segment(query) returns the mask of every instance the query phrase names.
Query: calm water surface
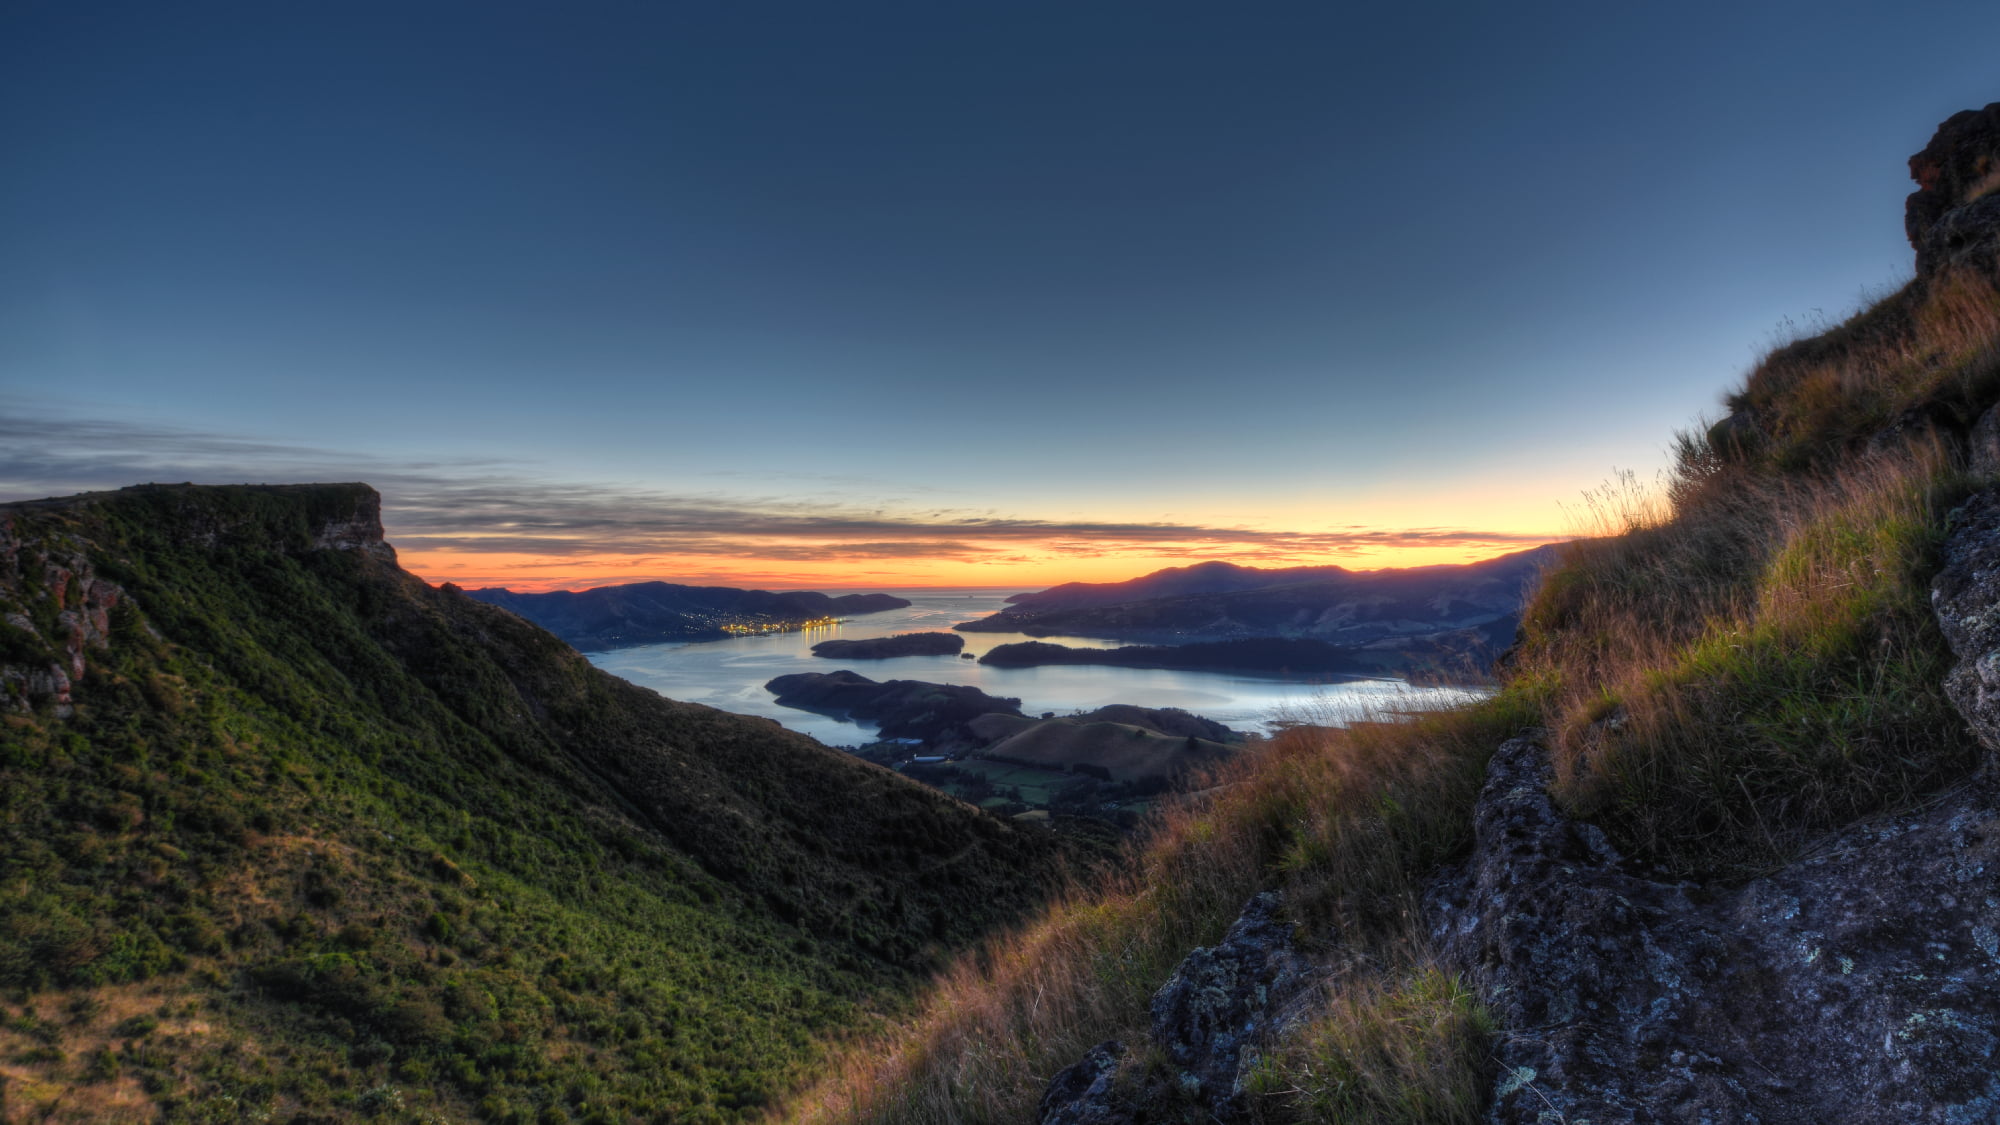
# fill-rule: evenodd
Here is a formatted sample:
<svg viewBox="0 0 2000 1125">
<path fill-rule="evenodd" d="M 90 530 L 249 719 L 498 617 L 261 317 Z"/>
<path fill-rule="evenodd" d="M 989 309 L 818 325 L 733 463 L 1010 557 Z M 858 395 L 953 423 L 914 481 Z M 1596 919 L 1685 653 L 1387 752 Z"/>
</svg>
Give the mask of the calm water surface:
<svg viewBox="0 0 2000 1125">
<path fill-rule="evenodd" d="M 861 639 L 915 631 L 950 631 L 953 624 L 997 613 L 1012 590 L 933 590 L 893 591 L 912 601 L 911 607 L 856 617 L 828 630 L 690 643 L 668 643 L 587 654 L 597 667 L 676 699 L 772 719 L 832 746 L 853 746 L 872 740 L 873 727 L 777 705 L 763 684 L 778 675 L 848 669 L 874 680 L 907 679 L 974 686 L 994 696 L 1019 698 L 1026 714 L 1065 713 L 1117 703 L 1186 709 L 1240 730 L 1261 730 L 1280 720 L 1335 721 L 1379 710 L 1477 698 L 1477 689 L 1416 688 L 1395 680 L 1303 682 L 1205 672 L 1082 666 L 998 668 L 976 664 L 976 658 L 997 645 L 1035 639 L 1016 633 L 961 633 L 973 661 L 950 655 L 850 661 L 813 657 L 811 645 L 830 638 Z M 1115 648 L 1122 643 L 1091 638 L 1049 637 L 1041 639 L 1074 647 Z"/>
</svg>

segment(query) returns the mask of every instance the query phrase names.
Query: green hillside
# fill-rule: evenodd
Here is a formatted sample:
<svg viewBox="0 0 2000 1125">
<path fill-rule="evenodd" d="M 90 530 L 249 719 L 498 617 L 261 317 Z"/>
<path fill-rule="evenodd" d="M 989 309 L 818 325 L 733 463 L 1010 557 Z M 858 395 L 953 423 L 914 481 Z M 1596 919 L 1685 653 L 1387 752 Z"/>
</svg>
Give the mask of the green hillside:
<svg viewBox="0 0 2000 1125">
<path fill-rule="evenodd" d="M 0 508 L 0 1039 L 0 1116 L 7 1120 L 336 1121 L 714 1121 L 754 1117 L 839 1035 L 880 1017 L 949 952 L 1038 901 L 1059 875 L 1056 844 L 766 722 L 672 701 L 599 672 L 546 631 L 401 571 L 380 538 L 379 498 L 362 484 L 271 487 L 156 486 Z"/>
</svg>

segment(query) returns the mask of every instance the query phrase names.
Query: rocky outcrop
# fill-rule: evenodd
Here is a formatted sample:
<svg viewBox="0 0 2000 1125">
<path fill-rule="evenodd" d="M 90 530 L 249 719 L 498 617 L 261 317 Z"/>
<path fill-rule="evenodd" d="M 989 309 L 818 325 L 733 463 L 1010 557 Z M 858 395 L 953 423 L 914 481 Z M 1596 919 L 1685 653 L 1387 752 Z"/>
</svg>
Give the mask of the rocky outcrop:
<svg viewBox="0 0 2000 1125">
<path fill-rule="evenodd" d="M 2000 747 L 2000 493 L 1990 490 L 1980 493 L 1951 514 L 1943 568 L 1933 582 L 1932 601 L 1937 620 L 1958 661 L 1946 678 L 1946 692 L 1989 753 Z"/>
<path fill-rule="evenodd" d="M 1126 1045 L 1119 1040 L 1109 1040 L 1096 1045 L 1077 1063 L 1066 1068 L 1055 1076 L 1038 1104 L 1037 1119 L 1041 1125 L 1104 1125 L 1133 1120 L 1131 1110 L 1117 1083 L 1120 1069 L 1128 1055 Z"/>
<path fill-rule="evenodd" d="M 2000 105 L 1998 101 L 1978 110 L 1961 111 L 1941 123 L 1928 145 L 1909 159 L 1910 175 L 1920 188 L 1906 198 L 1905 232 L 1917 255 L 1918 275 L 1930 275 L 1953 264 L 1965 264 L 1989 273 L 1994 271 L 1996 252 L 2000 252 Z"/>
<path fill-rule="evenodd" d="M 112 632 L 111 614 L 126 597 L 121 587 L 98 575 L 84 544 L 58 541 L 23 542 L 14 513 L 0 507 L 0 590 L 17 609 L 4 616 L 4 647 L 0 647 L 0 709 L 25 712 L 47 701 L 61 718 L 72 713 L 72 690 L 87 670 L 87 652 L 107 648 Z"/>
<path fill-rule="evenodd" d="M 1151 1000 L 1148 1043 L 1169 1066 L 1165 1077 L 1134 1073 L 1139 1053 L 1116 1040 L 1097 1045 L 1079 1062 L 1057 1074 L 1039 1104 L 1041 1125 L 1108 1125 L 1157 1119 L 1161 1102 L 1198 1107 L 1197 1119 L 1229 1122 L 1242 1116 L 1245 1078 L 1257 1064 L 1259 1050 L 1274 1040 L 1299 1013 L 1319 973 L 1294 945 L 1292 925 L 1279 918 L 1280 896 L 1267 891 L 1252 898 L 1218 944 L 1193 950 Z"/>
<path fill-rule="evenodd" d="M 2000 826 L 1991 789 L 1971 785 L 1924 811 L 1855 826 L 1778 873 L 1733 890 L 1665 883 L 1632 871 L 1596 829 L 1563 816 L 1549 800 L 1547 756 L 1536 742 L 1521 738 L 1496 752 L 1477 810 L 1473 857 L 1434 886 L 1428 902 L 1434 937 L 1449 958 L 1476 980 L 1503 1029 L 1494 1046 L 1501 1070 L 1488 1120 L 1504 1123 L 1706 1121 L 1782 1123 L 1963 1122 L 2000 1119 Z"/>
<path fill-rule="evenodd" d="M 1600 829 L 1564 817 L 1549 798 L 1547 754 L 1532 740 L 1517 738 L 1495 751 L 1475 816 L 1475 852 L 1463 869 L 1434 883 L 1427 904 L 1434 936 L 1447 959 L 1472 975 L 1504 1031 L 1494 1049 L 1503 1074 L 1495 1095 L 1491 1120 L 1535 1122 L 1543 1111 L 1595 1122 L 1647 1120 L 1647 1107 L 1686 1106 L 1702 1119 L 1741 1121 L 1753 1118 L 1738 1067 L 1688 1037 L 1689 1027 L 1718 1001 L 1714 983 L 1700 969 L 1721 966 L 1729 956 L 1720 930 L 1697 911 L 1685 888 L 1630 875 Z"/>
<path fill-rule="evenodd" d="M 1174 1079 L 1179 1090 L 1222 1120 L 1234 1116 L 1243 1093 L 1243 1080 L 1256 1061 L 1256 1051 L 1282 1029 L 1287 1005 L 1315 979 L 1310 966 L 1294 947 L 1291 924 L 1277 917 L 1280 897 L 1267 891 L 1252 898 L 1217 946 L 1194 949 L 1150 1002 L 1151 1039 L 1176 1069 Z"/>
<path fill-rule="evenodd" d="M 361 551 L 391 562 L 395 561 L 395 551 L 386 541 L 381 512 L 382 504 L 380 494 L 370 487 L 361 495 L 357 496 L 351 510 L 324 515 L 320 519 L 311 542 L 312 549 L 319 550 Z"/>
</svg>

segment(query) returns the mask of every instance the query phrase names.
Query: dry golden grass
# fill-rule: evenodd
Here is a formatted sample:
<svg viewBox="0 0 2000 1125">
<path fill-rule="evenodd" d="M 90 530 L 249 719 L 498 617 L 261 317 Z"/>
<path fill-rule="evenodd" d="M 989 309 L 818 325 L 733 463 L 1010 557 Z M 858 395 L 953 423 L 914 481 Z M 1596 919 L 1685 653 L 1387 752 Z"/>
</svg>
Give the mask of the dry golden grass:
<svg viewBox="0 0 2000 1125">
<path fill-rule="evenodd" d="M 1852 443 L 1888 425 L 1908 410 L 1931 410 L 1955 416 L 1963 425 L 2000 390 L 2000 289 L 1985 275 L 1959 271 L 1913 282 L 1824 333 L 1783 345 L 1765 358 L 1730 404 L 1754 416 L 1759 433 L 1754 452 L 1789 470 L 1844 460 Z"/>
<path fill-rule="evenodd" d="M 1970 768 L 1974 752 L 1939 687 L 1948 660 L 1924 596 L 1947 509 L 1963 486 L 1948 451 L 1930 438 L 1897 450 L 1854 459 L 1836 473 L 1739 477 L 1668 519 L 1642 515 L 1626 535 L 1576 544 L 1531 609 L 1526 624 L 1529 642 L 1515 672 L 1548 685 L 1559 795 L 1573 810 L 1599 818 L 1625 847 L 1688 874 L 1750 871 L 1779 861 L 1808 835 L 1876 809 L 1903 805 Z"/>
<path fill-rule="evenodd" d="M 147 982 L 41 994 L 25 1005 L 0 1008 L 0 1107 L 0 1122 L 104 1123 L 151 1122 L 159 1117 L 153 1097 L 133 1077 L 121 1071 L 121 1057 L 151 1041 L 180 1043 L 210 1034 L 207 1023 L 170 1009 L 169 997 L 185 995 L 179 978 L 159 978 Z"/>
<path fill-rule="evenodd" d="M 1306 942 L 1380 950 L 1386 972 L 1408 967 L 1408 926 L 1422 874 L 1459 847 L 1469 829 L 1465 817 L 1491 748 L 1514 731 L 1527 713 L 1510 697 L 1476 707 L 1339 730 L 1306 726 L 1287 731 L 1257 755 L 1217 776 L 1205 797 L 1172 807 L 1123 879 L 1089 896 L 1073 896 L 1024 930 L 961 962 L 938 984 L 913 1020 L 888 1036 L 850 1045 L 827 1076 L 793 1101 L 788 1116 L 799 1122 L 868 1121 L 967 1123 L 1025 1120 L 1054 1073 L 1106 1038 L 1132 1035 L 1145 1026 L 1147 1001 L 1191 948 L 1217 939 L 1249 896 L 1268 884 L 1283 887 Z"/>
<path fill-rule="evenodd" d="M 1407 958 L 1395 973 L 1365 972 L 1345 977 L 1314 1020 L 1289 1037 L 1262 1061 L 1248 1081 L 1261 1120 L 1336 1124 L 1362 1121 L 1375 1125 L 1468 1125 L 1480 1119 L 1491 1071 L 1486 1044 L 1493 1030 L 1475 994 L 1456 977 L 1418 957 Z"/>
</svg>

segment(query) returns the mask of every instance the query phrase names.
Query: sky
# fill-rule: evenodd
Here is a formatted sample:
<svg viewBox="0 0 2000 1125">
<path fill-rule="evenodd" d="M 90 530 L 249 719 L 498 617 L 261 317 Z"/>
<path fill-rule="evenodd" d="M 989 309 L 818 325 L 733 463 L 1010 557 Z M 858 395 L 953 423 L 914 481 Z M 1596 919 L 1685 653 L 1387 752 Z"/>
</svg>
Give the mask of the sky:
<svg viewBox="0 0 2000 1125">
<path fill-rule="evenodd" d="M 1912 272 L 1901 223 L 1909 157 L 1949 113 L 2000 99 L 2000 5 L 1985 3 L 901 3 L 138 3 L 14 0 L 0 24 L 0 501 L 159 481 L 367 480 L 383 491 L 388 533 L 407 567 L 430 580 L 548 590 L 648 579 L 768 587 L 1048 586 L 1218 558 L 1254 565 L 1399 566 L 1470 560 L 1575 534 L 1580 497 L 1624 470 L 1652 480 L 1676 429 L 1710 419 L 1762 350 L 1896 287 Z"/>
</svg>

